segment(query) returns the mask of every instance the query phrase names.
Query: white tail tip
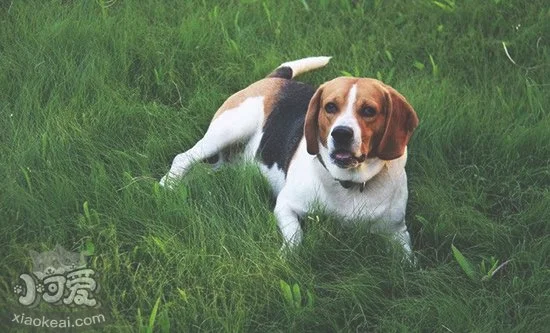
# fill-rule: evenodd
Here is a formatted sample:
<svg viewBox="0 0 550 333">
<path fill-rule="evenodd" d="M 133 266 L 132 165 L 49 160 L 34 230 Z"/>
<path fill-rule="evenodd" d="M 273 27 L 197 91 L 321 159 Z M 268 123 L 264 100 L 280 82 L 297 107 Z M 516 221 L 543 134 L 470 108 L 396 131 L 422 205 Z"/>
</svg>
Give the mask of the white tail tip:
<svg viewBox="0 0 550 333">
<path fill-rule="evenodd" d="M 326 66 L 332 57 L 328 56 L 320 56 L 316 57 L 310 57 L 292 61 L 283 63 L 278 67 L 290 67 L 292 70 L 292 76 L 293 78 L 303 73 L 322 67 Z"/>
</svg>

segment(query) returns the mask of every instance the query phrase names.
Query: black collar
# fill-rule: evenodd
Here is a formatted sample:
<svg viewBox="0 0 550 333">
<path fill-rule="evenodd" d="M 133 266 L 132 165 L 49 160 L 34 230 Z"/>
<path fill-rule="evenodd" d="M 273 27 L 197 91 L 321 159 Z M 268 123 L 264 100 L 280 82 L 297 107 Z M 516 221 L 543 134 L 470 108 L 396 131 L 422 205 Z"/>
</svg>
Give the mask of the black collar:
<svg viewBox="0 0 550 333">
<path fill-rule="evenodd" d="M 357 186 L 359 187 L 359 191 L 362 193 L 365 187 L 366 183 L 367 182 L 357 183 L 350 181 L 345 181 L 337 179 L 334 180 L 338 181 L 343 188 L 348 189 Z M 317 154 L 317 158 L 322 166 L 326 169 L 325 170 L 329 171 L 324 162 L 320 154 Z"/>
</svg>

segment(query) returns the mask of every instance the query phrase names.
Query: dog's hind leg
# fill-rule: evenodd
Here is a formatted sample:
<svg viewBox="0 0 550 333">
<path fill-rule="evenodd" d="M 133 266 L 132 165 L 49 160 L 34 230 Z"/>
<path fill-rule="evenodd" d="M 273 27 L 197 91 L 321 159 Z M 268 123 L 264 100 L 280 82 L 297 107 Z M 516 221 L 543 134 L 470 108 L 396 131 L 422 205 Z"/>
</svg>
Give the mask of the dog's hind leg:
<svg viewBox="0 0 550 333">
<path fill-rule="evenodd" d="M 251 138 L 262 127 L 264 116 L 263 108 L 264 108 L 262 96 L 248 98 L 234 108 L 228 109 L 221 112 L 215 116 L 203 138 L 196 143 L 192 148 L 183 153 L 177 155 L 174 159 L 169 172 L 160 180 L 160 185 L 170 187 L 185 175 L 193 164 L 199 161 L 213 157 L 217 154 L 219 159 L 217 165 L 223 163 L 224 155 L 223 153 L 224 149 L 238 143 L 245 142 Z"/>
</svg>

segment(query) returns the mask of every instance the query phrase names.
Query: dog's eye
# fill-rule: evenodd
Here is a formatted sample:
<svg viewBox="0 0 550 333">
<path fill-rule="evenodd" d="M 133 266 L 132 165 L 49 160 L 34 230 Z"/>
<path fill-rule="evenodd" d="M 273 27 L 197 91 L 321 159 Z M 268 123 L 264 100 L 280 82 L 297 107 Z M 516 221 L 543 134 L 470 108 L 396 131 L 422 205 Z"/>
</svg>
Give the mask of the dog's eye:
<svg viewBox="0 0 550 333">
<path fill-rule="evenodd" d="M 360 110 L 360 114 L 365 117 L 372 117 L 376 115 L 376 109 L 375 109 L 371 107 L 364 107 Z"/>
<path fill-rule="evenodd" d="M 338 111 L 336 104 L 330 102 L 325 105 L 325 111 L 330 114 L 335 113 Z"/>
</svg>

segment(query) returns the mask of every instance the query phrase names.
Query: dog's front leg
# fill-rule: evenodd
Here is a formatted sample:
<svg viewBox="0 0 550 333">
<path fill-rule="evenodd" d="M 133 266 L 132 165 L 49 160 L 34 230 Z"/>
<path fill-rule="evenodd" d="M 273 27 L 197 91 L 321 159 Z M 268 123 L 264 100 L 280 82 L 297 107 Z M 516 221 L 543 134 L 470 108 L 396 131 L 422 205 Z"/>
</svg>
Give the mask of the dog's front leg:
<svg viewBox="0 0 550 333">
<path fill-rule="evenodd" d="M 283 200 L 279 197 L 276 204 L 274 211 L 277 221 L 277 223 L 283 237 L 284 241 L 283 245 L 281 249 L 282 252 L 290 250 L 300 244 L 303 234 L 300 224 L 299 220 L 299 216 L 296 212 L 291 206 L 289 202 L 285 200 Z"/>
<path fill-rule="evenodd" d="M 393 237 L 396 242 L 401 245 L 404 251 L 407 256 L 412 256 L 411 242 L 409 233 L 406 228 L 405 226 L 404 229 L 394 233 Z"/>
<path fill-rule="evenodd" d="M 403 259 L 411 265 L 415 266 L 417 261 L 414 254 L 412 250 L 410 235 L 405 224 L 405 221 L 403 221 L 401 229 L 397 231 L 393 234 L 393 238 L 396 242 L 402 246 L 403 250 L 404 257 Z"/>
</svg>

